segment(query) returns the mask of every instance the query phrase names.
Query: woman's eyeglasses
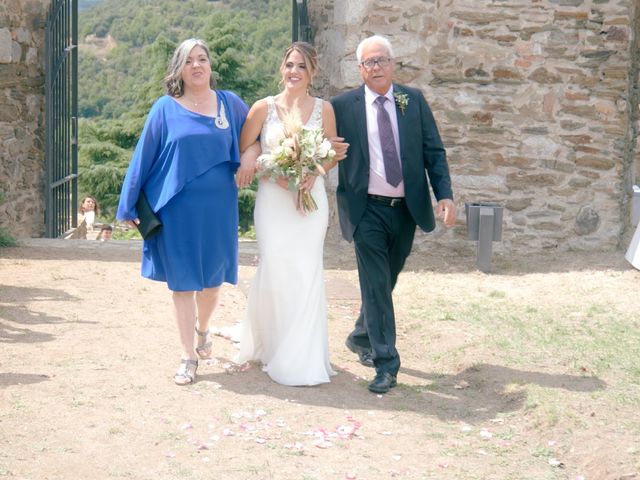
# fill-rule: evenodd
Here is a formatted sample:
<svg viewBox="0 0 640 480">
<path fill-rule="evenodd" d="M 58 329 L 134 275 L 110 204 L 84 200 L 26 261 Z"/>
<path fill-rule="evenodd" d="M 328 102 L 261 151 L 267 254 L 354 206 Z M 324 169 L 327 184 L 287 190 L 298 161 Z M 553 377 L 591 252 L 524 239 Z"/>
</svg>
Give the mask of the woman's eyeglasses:
<svg viewBox="0 0 640 480">
<path fill-rule="evenodd" d="M 382 68 L 388 67 L 391 63 L 391 57 L 382 57 L 374 58 L 370 58 L 365 60 L 360 63 L 365 69 L 369 70 L 373 68 L 376 64 Z"/>
</svg>

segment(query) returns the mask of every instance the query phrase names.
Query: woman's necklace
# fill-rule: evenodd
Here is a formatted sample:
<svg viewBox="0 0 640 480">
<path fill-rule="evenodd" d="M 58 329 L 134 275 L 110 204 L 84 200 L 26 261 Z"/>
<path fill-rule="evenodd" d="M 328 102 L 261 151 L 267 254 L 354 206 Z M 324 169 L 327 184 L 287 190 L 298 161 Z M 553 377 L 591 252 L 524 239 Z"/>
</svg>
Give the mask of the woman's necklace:
<svg viewBox="0 0 640 480">
<path fill-rule="evenodd" d="M 218 99 L 218 114 L 214 118 L 214 123 L 218 129 L 226 129 L 229 127 L 229 123 L 226 117 L 225 112 L 224 104 Z M 211 93 L 215 93 L 209 89 L 208 96 L 202 101 L 197 102 L 185 96 L 184 96 L 188 102 L 192 104 L 197 108 L 207 103 L 211 98 Z"/>
<path fill-rule="evenodd" d="M 196 101 L 184 95 L 183 96 L 187 101 L 197 108 L 198 106 L 202 106 L 203 105 L 209 101 L 211 97 L 211 90 L 209 90 L 206 97 L 202 100 Z"/>
</svg>

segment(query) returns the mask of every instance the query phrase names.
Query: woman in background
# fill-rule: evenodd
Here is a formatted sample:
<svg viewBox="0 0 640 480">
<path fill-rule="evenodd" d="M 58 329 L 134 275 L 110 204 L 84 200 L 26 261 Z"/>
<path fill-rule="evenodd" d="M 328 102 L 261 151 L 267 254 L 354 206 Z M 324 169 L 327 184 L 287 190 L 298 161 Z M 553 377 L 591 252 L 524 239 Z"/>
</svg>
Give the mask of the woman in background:
<svg viewBox="0 0 640 480">
<path fill-rule="evenodd" d="M 81 217 L 80 224 L 82 220 L 86 223 L 87 230 L 92 231 L 94 226 L 95 221 L 100 212 L 100 208 L 98 203 L 94 196 L 85 196 L 82 201 L 79 210 Z"/>
</svg>

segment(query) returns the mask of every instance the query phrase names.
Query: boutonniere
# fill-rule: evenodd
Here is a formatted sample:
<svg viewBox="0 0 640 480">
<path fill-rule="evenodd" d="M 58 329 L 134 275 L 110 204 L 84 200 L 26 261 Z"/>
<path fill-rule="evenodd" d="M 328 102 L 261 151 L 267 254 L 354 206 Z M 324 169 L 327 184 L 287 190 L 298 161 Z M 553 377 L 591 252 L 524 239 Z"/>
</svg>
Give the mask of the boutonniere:
<svg viewBox="0 0 640 480">
<path fill-rule="evenodd" d="M 405 112 L 405 110 L 409 102 L 409 99 L 407 94 L 399 92 L 395 92 L 394 95 L 395 101 L 403 116 Z"/>
</svg>

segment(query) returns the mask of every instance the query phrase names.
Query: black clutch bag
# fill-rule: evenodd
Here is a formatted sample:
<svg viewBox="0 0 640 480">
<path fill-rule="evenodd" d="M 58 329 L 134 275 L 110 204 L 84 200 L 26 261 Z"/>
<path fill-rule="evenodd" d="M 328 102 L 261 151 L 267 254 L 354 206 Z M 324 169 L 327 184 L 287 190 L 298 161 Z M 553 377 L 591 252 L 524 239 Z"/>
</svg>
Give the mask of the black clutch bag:
<svg viewBox="0 0 640 480">
<path fill-rule="evenodd" d="M 136 206 L 138 214 L 139 223 L 137 227 L 143 239 L 148 240 L 161 232 L 162 228 L 162 224 L 160 220 L 152 209 L 144 192 L 141 190 Z"/>
</svg>

